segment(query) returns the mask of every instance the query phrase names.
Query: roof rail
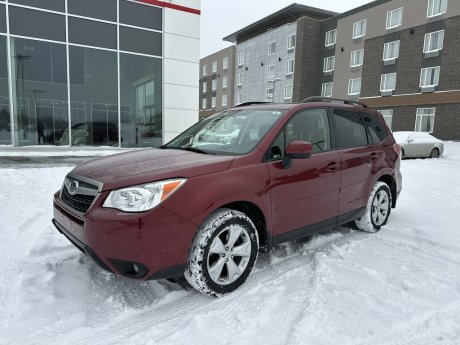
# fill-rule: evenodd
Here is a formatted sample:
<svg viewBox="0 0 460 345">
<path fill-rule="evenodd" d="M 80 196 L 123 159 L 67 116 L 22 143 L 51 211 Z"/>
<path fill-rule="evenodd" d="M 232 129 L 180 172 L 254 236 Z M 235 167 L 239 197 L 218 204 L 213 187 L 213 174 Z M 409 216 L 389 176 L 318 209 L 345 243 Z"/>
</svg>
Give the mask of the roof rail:
<svg viewBox="0 0 460 345">
<path fill-rule="evenodd" d="M 354 106 L 358 105 L 363 107 L 364 108 L 369 108 L 366 104 L 358 101 L 344 99 L 327 97 L 315 96 L 304 99 L 300 102 L 302 103 L 315 102 L 330 102 L 334 101 L 339 102 L 343 102 L 343 104 L 353 105 Z"/>
<path fill-rule="evenodd" d="M 273 102 L 257 101 L 248 101 L 250 102 L 246 102 L 236 105 L 235 108 L 237 107 L 241 107 L 251 105 L 266 104 L 270 104 Z"/>
</svg>

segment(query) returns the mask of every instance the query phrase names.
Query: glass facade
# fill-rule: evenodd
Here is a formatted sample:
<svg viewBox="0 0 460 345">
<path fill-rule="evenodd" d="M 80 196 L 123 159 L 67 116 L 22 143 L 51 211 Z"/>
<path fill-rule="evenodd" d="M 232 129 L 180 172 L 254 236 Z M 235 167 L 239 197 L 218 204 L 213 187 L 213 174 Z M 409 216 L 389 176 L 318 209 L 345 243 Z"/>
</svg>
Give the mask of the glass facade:
<svg viewBox="0 0 460 345">
<path fill-rule="evenodd" d="M 0 145 L 27 146 L 31 145 L 136 147 L 157 146 L 162 144 L 162 84 L 163 9 L 159 7 L 125 0 L 101 0 L 96 3 L 91 0 L 67 0 L 67 18 L 65 0 L 11 0 L 7 4 L 0 1 Z M 8 12 L 10 21 L 5 21 Z"/>
</svg>

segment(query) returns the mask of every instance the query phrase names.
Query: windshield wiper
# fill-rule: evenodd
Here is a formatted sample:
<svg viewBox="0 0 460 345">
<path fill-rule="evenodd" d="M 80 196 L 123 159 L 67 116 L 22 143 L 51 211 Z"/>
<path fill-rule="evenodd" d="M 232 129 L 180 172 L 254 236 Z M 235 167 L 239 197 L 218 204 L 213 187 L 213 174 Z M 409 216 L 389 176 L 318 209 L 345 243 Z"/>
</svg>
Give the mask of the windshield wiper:
<svg viewBox="0 0 460 345">
<path fill-rule="evenodd" d="M 195 147 L 184 147 L 179 149 L 184 150 L 197 153 L 208 154 L 214 154 Z"/>
</svg>

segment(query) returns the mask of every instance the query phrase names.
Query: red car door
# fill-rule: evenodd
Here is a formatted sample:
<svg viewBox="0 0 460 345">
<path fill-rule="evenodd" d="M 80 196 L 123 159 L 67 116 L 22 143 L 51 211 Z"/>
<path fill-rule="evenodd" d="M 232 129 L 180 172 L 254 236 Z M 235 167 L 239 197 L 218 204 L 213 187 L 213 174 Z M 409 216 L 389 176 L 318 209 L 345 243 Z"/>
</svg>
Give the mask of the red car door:
<svg viewBox="0 0 460 345">
<path fill-rule="evenodd" d="M 339 214 L 343 215 L 361 208 L 365 207 L 374 181 L 373 175 L 377 174 L 379 170 L 377 165 L 381 157 L 382 153 L 377 145 L 369 145 L 369 140 L 365 125 L 361 117 L 359 112 L 345 109 L 334 109 L 333 114 L 336 130 L 336 145 L 341 158 L 342 175 L 341 176 L 341 189 L 339 199 Z"/>
<path fill-rule="evenodd" d="M 307 226 L 324 221 L 334 223 L 338 212 L 338 199 L 340 184 L 340 156 L 338 152 L 331 150 L 331 143 L 328 117 L 326 109 L 307 109 L 296 113 L 288 123 L 285 128 L 272 145 L 271 149 L 272 161 L 267 162 L 270 176 L 270 184 L 273 224 L 272 232 L 274 237 L 287 234 L 294 230 L 299 230 Z M 313 153 L 310 158 L 302 159 L 292 159 L 289 167 L 284 167 L 281 159 L 283 155 L 284 147 L 293 140 L 307 141 L 313 143 Z"/>
</svg>

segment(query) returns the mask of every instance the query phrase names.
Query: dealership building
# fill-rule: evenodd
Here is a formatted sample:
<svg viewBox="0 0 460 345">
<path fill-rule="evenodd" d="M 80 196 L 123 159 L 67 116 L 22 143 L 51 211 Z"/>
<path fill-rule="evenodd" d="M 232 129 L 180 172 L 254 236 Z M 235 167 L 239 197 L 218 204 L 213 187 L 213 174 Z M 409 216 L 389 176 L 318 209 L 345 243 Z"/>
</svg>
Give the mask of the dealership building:
<svg viewBox="0 0 460 345">
<path fill-rule="evenodd" d="M 198 103 L 200 0 L 161 1 L 157 0 L 0 0 L 0 147 L 26 147 L 41 144 L 64 147 L 84 146 L 139 147 L 159 145 L 169 140 L 198 120 Z"/>
</svg>

